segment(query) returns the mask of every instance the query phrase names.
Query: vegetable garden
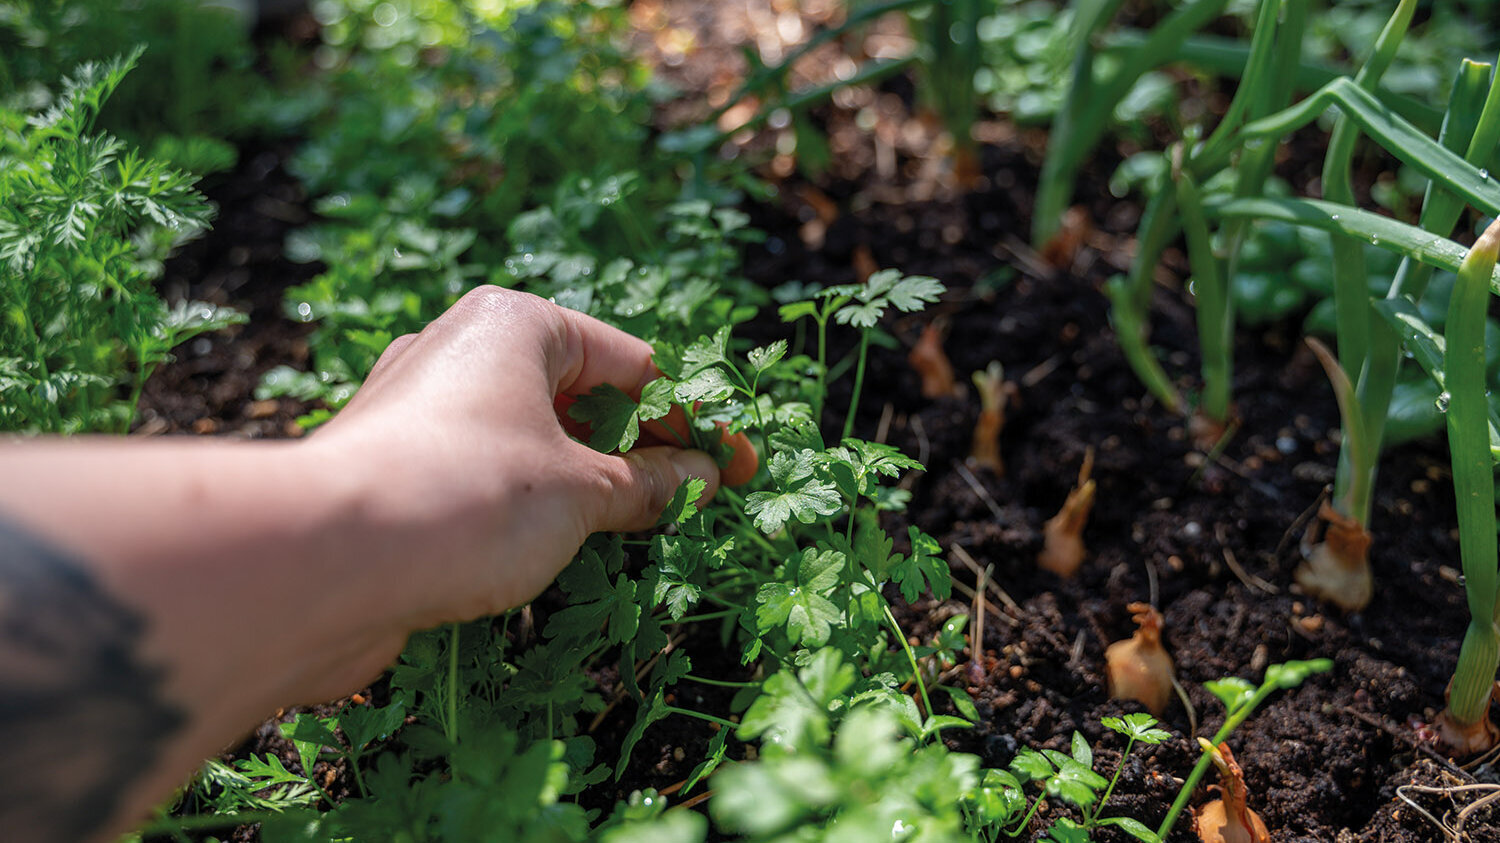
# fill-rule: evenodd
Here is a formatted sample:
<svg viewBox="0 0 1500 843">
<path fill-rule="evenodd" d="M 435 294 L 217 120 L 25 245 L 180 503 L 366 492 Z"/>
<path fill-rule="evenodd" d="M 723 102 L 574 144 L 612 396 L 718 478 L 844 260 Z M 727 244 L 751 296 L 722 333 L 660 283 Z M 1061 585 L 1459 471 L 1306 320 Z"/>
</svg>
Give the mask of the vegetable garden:
<svg viewBox="0 0 1500 843">
<path fill-rule="evenodd" d="M 383 678 L 352 698 L 281 713 L 203 768 L 134 840 L 651 840 L 1448 841 L 1500 839 L 1499 733 L 1490 710 L 1500 652 L 1494 465 L 1500 457 L 1500 328 L 1490 294 L 1500 291 L 1500 105 L 1493 10 L 1459 0 L 1084 0 L 808 0 L 801 2 L 326 0 L 243 9 L 169 0 L 20 2 L 0 10 L 0 430 L 24 434 L 304 436 L 339 411 L 392 338 L 417 330 L 479 284 L 523 288 L 650 340 L 661 376 L 636 395 L 605 386 L 569 401 L 565 422 L 596 450 L 623 453 L 675 405 L 689 413 L 693 443 L 720 456 L 728 483 L 701 511 L 690 480 L 650 534 L 594 535 L 548 593 L 507 615 L 418 633 Z M 733 433 L 753 442 L 759 465 L 724 444 Z"/>
</svg>

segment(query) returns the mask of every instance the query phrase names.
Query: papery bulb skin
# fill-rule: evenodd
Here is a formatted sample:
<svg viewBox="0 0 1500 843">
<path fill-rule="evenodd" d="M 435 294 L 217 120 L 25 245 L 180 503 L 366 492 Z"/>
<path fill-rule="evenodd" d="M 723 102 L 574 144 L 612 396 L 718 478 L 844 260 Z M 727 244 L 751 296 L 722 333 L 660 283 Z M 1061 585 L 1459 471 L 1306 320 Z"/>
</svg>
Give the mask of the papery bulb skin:
<svg viewBox="0 0 1500 843">
<path fill-rule="evenodd" d="M 1006 411 L 1014 386 L 1005 382 L 1001 364 L 996 361 L 990 363 L 986 370 L 974 373 L 973 380 L 981 398 L 981 411 L 975 425 L 972 437 L 970 460 L 976 466 L 988 469 L 997 476 L 1004 476 L 1004 466 L 1000 449 L 1000 438 L 1006 419 Z"/>
<path fill-rule="evenodd" d="M 1162 615 L 1147 603 L 1133 603 L 1128 606 L 1139 628 L 1131 638 L 1115 642 L 1106 649 L 1105 656 L 1109 692 L 1112 699 L 1125 699 L 1140 702 L 1154 716 L 1160 717 L 1168 706 L 1172 695 L 1175 667 L 1172 659 L 1161 644 Z"/>
<path fill-rule="evenodd" d="M 1450 705 L 1446 705 L 1433 724 L 1436 738 L 1442 748 L 1456 758 L 1468 758 L 1486 753 L 1500 743 L 1500 729 L 1488 715 L 1488 704 L 1477 722 L 1469 723 L 1463 722 L 1454 716 Z M 1500 701 L 1500 681 L 1496 681 L 1491 689 L 1490 702 Z M 1451 703 L 1452 679 L 1445 691 L 1445 703 Z"/>
<path fill-rule="evenodd" d="M 1349 612 L 1359 611 L 1367 606 L 1373 596 L 1373 581 L 1369 563 L 1370 533 L 1357 521 L 1341 514 L 1325 503 L 1320 510 L 1319 517 L 1326 525 L 1323 541 L 1304 541 L 1305 562 L 1294 571 L 1295 581 L 1310 595 L 1330 602 Z"/>
<path fill-rule="evenodd" d="M 922 397 L 933 399 L 951 396 L 958 391 L 953 367 L 943 348 L 943 327 L 937 320 L 926 326 L 908 355 L 908 362 L 920 377 Z"/>
<path fill-rule="evenodd" d="M 1037 559 L 1039 567 L 1065 578 L 1073 577 L 1086 557 L 1086 549 L 1081 534 L 1087 522 L 1095 498 L 1096 484 L 1090 476 L 1093 462 L 1093 452 L 1091 447 L 1084 458 L 1077 485 L 1069 493 L 1060 511 L 1045 523 L 1043 528 L 1044 546 Z"/>
<path fill-rule="evenodd" d="M 1271 843 L 1267 827 L 1259 815 L 1247 806 L 1248 792 L 1242 772 L 1226 744 L 1220 744 L 1212 757 L 1221 777 L 1221 785 L 1210 788 L 1221 793 L 1221 798 L 1205 803 L 1195 811 L 1195 827 L 1201 843 Z M 1200 739 L 1201 744 L 1209 746 L 1208 742 Z"/>
</svg>

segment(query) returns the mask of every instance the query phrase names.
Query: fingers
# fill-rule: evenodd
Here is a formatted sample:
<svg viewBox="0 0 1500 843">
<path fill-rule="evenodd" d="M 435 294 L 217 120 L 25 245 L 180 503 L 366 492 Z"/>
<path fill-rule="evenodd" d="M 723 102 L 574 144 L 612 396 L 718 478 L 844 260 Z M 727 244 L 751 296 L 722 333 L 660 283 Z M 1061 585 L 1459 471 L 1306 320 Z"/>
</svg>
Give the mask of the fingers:
<svg viewBox="0 0 1500 843">
<path fill-rule="evenodd" d="M 720 442 L 731 449 L 732 455 L 729 462 L 721 471 L 721 482 L 727 486 L 739 486 L 749 482 L 756 474 L 759 468 L 758 453 L 745 432 L 730 434 L 726 425 L 720 424 Z"/>
<path fill-rule="evenodd" d="M 652 361 L 653 350 L 649 343 L 586 315 L 560 307 L 556 311 L 562 318 L 565 330 L 560 355 L 548 361 L 556 391 L 576 395 L 586 393 L 601 384 L 609 383 L 638 398 L 641 388 L 660 375 Z"/>
<path fill-rule="evenodd" d="M 601 482 L 588 493 L 593 497 L 589 510 L 593 516 L 590 531 L 622 532 L 648 529 L 654 525 L 682 482 L 690 476 L 705 479 L 709 484 L 697 503 L 701 504 L 709 500 L 718 489 L 720 472 L 713 459 L 703 452 L 663 446 L 634 449 L 624 456 L 607 456 L 586 452 L 596 459 L 596 464 L 589 467 L 593 477 Z"/>
</svg>

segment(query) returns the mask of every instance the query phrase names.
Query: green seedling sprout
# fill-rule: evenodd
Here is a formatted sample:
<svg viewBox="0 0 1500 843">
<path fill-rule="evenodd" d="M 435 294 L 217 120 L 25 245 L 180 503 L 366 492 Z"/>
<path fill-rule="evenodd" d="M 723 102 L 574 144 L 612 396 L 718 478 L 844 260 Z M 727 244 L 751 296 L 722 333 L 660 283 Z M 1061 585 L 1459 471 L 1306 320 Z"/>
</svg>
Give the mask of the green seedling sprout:
<svg viewBox="0 0 1500 843">
<path fill-rule="evenodd" d="M 1172 149 L 1170 178 L 1150 195 L 1142 220 L 1138 247 L 1129 275 L 1111 280 L 1106 288 L 1119 341 L 1127 359 L 1145 386 L 1172 413 L 1182 412 L 1186 404 L 1149 347 L 1147 323 L 1154 275 L 1161 253 L 1180 232 L 1184 233 L 1192 272 L 1202 364 L 1203 392 L 1191 424 L 1196 444 L 1205 449 L 1213 448 L 1230 425 L 1234 312 L 1229 287 L 1248 228 L 1242 219 L 1220 225 L 1220 237 L 1214 238 L 1201 186 L 1231 164 L 1230 153 L 1243 143 L 1239 133 L 1245 121 L 1262 117 L 1290 101 L 1305 20 L 1305 0 L 1288 0 L 1284 20 L 1278 21 L 1282 0 L 1262 0 L 1242 78 L 1227 111 L 1210 136 L 1201 143 L 1185 141 Z M 1259 143 L 1245 147 L 1235 168 L 1234 197 L 1261 196 L 1274 164 L 1275 145 Z"/>
<path fill-rule="evenodd" d="M 1313 674 L 1326 672 L 1332 669 L 1333 663 L 1328 659 L 1293 661 L 1268 666 L 1261 684 L 1258 688 L 1242 678 L 1232 677 L 1205 683 L 1205 687 L 1226 706 L 1226 720 L 1211 739 L 1210 746 L 1219 746 L 1272 694 L 1278 690 L 1287 690 L 1297 687 Z M 1212 754 L 1205 752 L 1193 768 L 1156 833 L 1160 839 L 1166 839 L 1181 816 L 1193 792 L 1213 762 Z"/>
<path fill-rule="evenodd" d="M 1064 103 L 1053 123 L 1034 206 L 1032 240 L 1040 248 L 1057 233 L 1064 211 L 1070 203 L 1078 169 L 1103 135 L 1114 110 L 1146 72 L 1171 60 L 1185 40 L 1219 15 L 1228 0 L 1193 0 L 1172 11 L 1160 21 L 1139 44 L 1120 52 L 1118 65 L 1103 79 L 1096 71 L 1097 42 L 1124 0 L 1092 0 L 1076 8 L 1071 36 L 1074 58 Z"/>
<path fill-rule="evenodd" d="M 1459 525 L 1460 548 L 1470 620 L 1438 725 L 1442 741 L 1455 752 L 1466 755 L 1490 750 L 1500 738 L 1500 732 L 1487 715 L 1500 657 L 1500 584 L 1497 572 L 1494 464 L 1489 447 L 1489 415 L 1485 379 L 1485 316 L 1489 300 L 1489 283 L 1500 249 L 1500 222 L 1492 222 L 1475 244 L 1459 272 L 1450 301 L 1446 331 L 1445 373 L 1448 398 L 1447 423 Z"/>
<path fill-rule="evenodd" d="M 928 103 L 951 137 L 955 183 L 966 189 L 981 175 L 977 145 L 972 134 L 972 127 L 978 110 L 974 79 L 982 63 L 979 23 L 989 12 L 992 4 L 986 0 L 948 0 L 930 3 L 925 9 L 913 10 L 913 32 L 922 42 L 920 49 L 921 67 L 919 96 Z"/>
<path fill-rule="evenodd" d="M 979 828 L 991 842 L 1001 833 L 1013 839 L 1024 832 L 1045 800 L 1054 798 L 1080 809 L 1082 822 L 1061 816 L 1050 825 L 1048 841 L 1084 841 L 1092 839 L 1091 832 L 1100 827 L 1115 827 L 1146 843 L 1158 843 L 1163 838 L 1138 821 L 1127 817 L 1103 817 L 1103 813 L 1135 744 L 1157 745 L 1170 738 L 1170 733 L 1157 727 L 1157 720 L 1145 713 L 1131 713 L 1122 718 L 1106 717 L 1101 721 L 1104 726 L 1126 737 L 1127 743 L 1111 778 L 1107 779 L 1093 771 L 1093 750 L 1081 734 L 1074 732 L 1068 753 L 1052 750 L 1022 749 L 1006 770 L 986 769 L 978 787 L 965 794 L 964 803 L 972 825 Z M 1044 792 L 1029 804 L 1023 788 L 1030 782 L 1040 783 Z"/>
<path fill-rule="evenodd" d="M 1305 561 L 1294 573 L 1297 582 L 1312 596 L 1331 601 L 1348 611 L 1359 611 L 1369 603 L 1373 593 L 1373 581 L 1368 558 L 1371 537 L 1361 520 L 1348 516 L 1326 503 L 1319 510 L 1320 519 L 1304 541 L 1303 553 Z M 1354 386 L 1331 352 L 1320 342 L 1309 336 L 1307 343 L 1319 360 L 1332 384 L 1343 424 L 1344 440 L 1352 451 L 1362 452 L 1365 436 L 1363 423 Z M 1356 479 L 1367 480 L 1369 475 L 1357 474 Z M 1363 494 L 1365 490 L 1357 487 L 1353 492 Z M 1319 529 L 1324 531 L 1319 541 Z"/>
<path fill-rule="evenodd" d="M 846 438 L 852 433 L 864 380 L 870 340 L 880 317 L 889 306 L 904 312 L 916 312 L 938 299 L 946 289 L 941 282 L 927 276 L 903 276 L 899 270 L 885 269 L 872 274 L 864 285 L 841 285 L 820 290 L 815 299 L 784 305 L 779 310 L 783 322 L 794 322 L 805 316 L 813 318 L 817 331 L 817 395 L 813 408 L 813 419 L 820 419 L 822 414 L 822 396 L 826 393 L 827 353 L 827 329 L 830 320 L 859 330 L 860 344 L 857 352 L 855 380 L 849 410 L 846 414 L 842 437 Z"/>
</svg>

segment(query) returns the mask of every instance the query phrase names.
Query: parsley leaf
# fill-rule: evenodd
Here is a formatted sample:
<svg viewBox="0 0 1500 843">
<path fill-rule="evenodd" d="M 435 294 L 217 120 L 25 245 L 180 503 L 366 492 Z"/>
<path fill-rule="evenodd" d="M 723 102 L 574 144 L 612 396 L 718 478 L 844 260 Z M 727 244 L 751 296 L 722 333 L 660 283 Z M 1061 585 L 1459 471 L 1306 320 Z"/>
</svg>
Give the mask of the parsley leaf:
<svg viewBox="0 0 1500 843">
<path fill-rule="evenodd" d="M 788 349 L 788 344 L 786 340 L 777 340 L 769 345 L 753 349 L 748 354 L 748 361 L 758 374 L 769 368 L 784 357 Z"/>
<path fill-rule="evenodd" d="M 914 527 L 908 527 L 912 550 L 909 558 L 896 557 L 890 571 L 891 579 L 899 584 L 903 596 L 909 603 L 917 600 L 926 586 L 939 599 L 947 599 L 951 593 L 951 573 L 947 562 L 937 555 L 942 551 L 937 541 Z"/>
<path fill-rule="evenodd" d="M 613 384 L 602 384 L 593 388 L 587 395 L 580 396 L 567 413 L 572 419 L 590 424 L 593 431 L 589 441 L 590 448 L 606 453 L 615 451 L 626 452 L 637 442 L 640 431 L 640 423 L 665 416 L 672 406 L 673 383 L 659 377 L 644 388 L 639 403 Z"/>
<path fill-rule="evenodd" d="M 756 621 L 761 634 L 784 625 L 792 644 L 817 647 L 827 643 L 833 625 L 843 623 L 843 612 L 827 598 L 837 586 L 847 559 L 843 553 L 832 550 L 819 551 L 808 547 L 797 562 L 794 586 L 781 581 L 762 584 L 756 595 L 757 602 Z"/>
<path fill-rule="evenodd" d="M 767 535 L 777 533 L 793 516 L 802 523 L 812 523 L 820 516 L 832 516 L 842 509 L 842 500 L 834 484 L 813 478 L 816 456 L 811 450 L 802 450 L 794 453 L 783 451 L 773 454 L 767 466 L 780 492 L 754 492 L 747 496 L 745 511 L 754 518 L 755 525 Z"/>
<path fill-rule="evenodd" d="M 836 311 L 833 316 L 838 323 L 864 329 L 873 328 L 889 306 L 905 312 L 921 310 L 928 303 L 936 302 L 946 288 L 940 281 L 926 276 L 902 276 L 899 270 L 887 269 L 872 274 L 865 285 L 834 288 L 828 292 L 852 295 L 855 300 Z"/>
</svg>

